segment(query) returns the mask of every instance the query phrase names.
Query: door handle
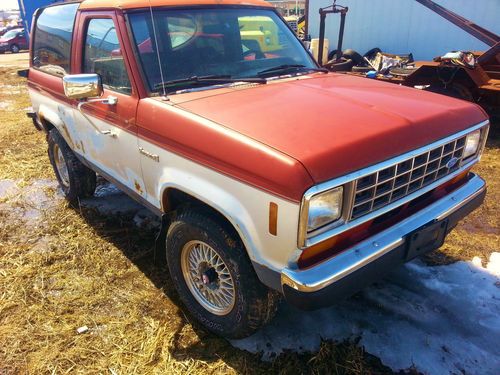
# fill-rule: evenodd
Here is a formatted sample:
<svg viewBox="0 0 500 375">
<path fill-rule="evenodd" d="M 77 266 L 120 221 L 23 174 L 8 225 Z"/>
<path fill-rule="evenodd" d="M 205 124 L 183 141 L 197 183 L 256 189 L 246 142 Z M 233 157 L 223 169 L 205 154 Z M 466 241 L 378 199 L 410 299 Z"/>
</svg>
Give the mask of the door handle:
<svg viewBox="0 0 500 375">
<path fill-rule="evenodd" d="M 92 103 L 100 103 L 112 106 L 116 105 L 118 101 L 118 98 L 113 96 L 108 96 L 107 98 L 101 99 L 92 99 L 85 101 L 80 102 L 77 107 L 78 110 L 92 126 L 98 133 L 104 135 L 108 135 L 114 138 L 117 138 L 117 134 L 111 131 L 107 130 L 102 130 L 97 127 L 90 117 L 88 117 L 86 113 L 82 109 L 85 104 Z"/>
</svg>

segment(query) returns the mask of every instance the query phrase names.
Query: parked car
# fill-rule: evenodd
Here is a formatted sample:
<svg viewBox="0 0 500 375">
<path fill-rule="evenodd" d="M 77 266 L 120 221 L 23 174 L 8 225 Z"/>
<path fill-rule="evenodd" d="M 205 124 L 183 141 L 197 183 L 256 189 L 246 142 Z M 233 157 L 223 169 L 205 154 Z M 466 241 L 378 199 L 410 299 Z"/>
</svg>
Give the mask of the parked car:
<svg viewBox="0 0 500 375">
<path fill-rule="evenodd" d="M 490 126 L 484 111 L 475 104 L 419 90 L 328 72 L 320 68 L 271 4 L 258 0 L 92 0 L 51 5 L 36 12 L 28 80 L 35 126 L 47 133 L 49 157 L 62 190 L 71 203 L 94 194 L 97 173 L 163 218 L 157 243 L 166 257 L 171 278 L 187 310 L 209 330 L 233 339 L 251 334 L 273 317 L 280 296 L 298 308 L 313 309 L 333 304 L 413 258 L 439 247 L 457 222 L 483 202 L 486 182 L 470 171 L 481 156 Z M 253 24 L 265 24 L 271 43 L 255 43 L 249 50 L 244 26 Z"/>
<path fill-rule="evenodd" d="M 21 50 L 30 48 L 29 47 L 24 29 L 11 29 L 4 34 L 0 38 L 0 53 L 3 53 L 7 51 L 11 51 L 13 53 L 17 53 Z"/>
<path fill-rule="evenodd" d="M 2 36 L 9 31 L 13 29 L 21 29 L 24 27 L 21 25 L 8 25 L 10 26 L 6 26 L 0 27 L 0 36 Z"/>
</svg>

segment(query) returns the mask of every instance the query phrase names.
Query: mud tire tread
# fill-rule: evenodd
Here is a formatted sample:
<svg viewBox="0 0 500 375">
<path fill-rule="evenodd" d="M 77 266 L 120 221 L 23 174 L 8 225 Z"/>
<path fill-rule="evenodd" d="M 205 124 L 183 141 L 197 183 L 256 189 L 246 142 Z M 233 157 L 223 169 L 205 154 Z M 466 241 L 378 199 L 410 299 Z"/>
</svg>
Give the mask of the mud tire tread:
<svg viewBox="0 0 500 375">
<path fill-rule="evenodd" d="M 59 132 L 55 127 L 49 131 L 47 138 L 48 144 L 48 153 L 49 159 L 57 179 L 66 198 L 69 202 L 75 204 L 82 198 L 88 198 L 94 194 L 96 186 L 96 173 L 81 163 Z M 62 153 L 67 165 L 69 177 L 69 186 L 68 188 L 64 186 L 58 173 L 54 159 L 53 148 L 54 144 L 58 145 Z"/>
<path fill-rule="evenodd" d="M 202 207 L 188 206 L 179 209 L 168 228 L 166 239 L 166 258 L 171 277 L 182 302 L 193 317 L 210 331 L 230 339 L 242 338 L 251 335 L 273 318 L 276 312 L 280 299 L 278 293 L 269 289 L 260 282 L 255 272 L 242 243 L 234 229 L 226 222 Z M 201 306 L 192 295 L 183 277 L 181 266 L 181 251 L 184 244 L 191 240 L 198 240 L 205 241 L 217 251 L 228 267 L 235 284 L 236 300 L 233 310 L 225 316 L 218 316 L 211 313 Z"/>
</svg>

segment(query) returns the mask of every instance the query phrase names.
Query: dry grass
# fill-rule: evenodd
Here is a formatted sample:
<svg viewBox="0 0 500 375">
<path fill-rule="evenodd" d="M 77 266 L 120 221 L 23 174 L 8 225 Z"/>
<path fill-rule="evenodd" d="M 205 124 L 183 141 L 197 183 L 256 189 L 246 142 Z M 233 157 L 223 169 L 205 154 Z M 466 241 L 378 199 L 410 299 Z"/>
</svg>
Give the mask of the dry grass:
<svg viewBox="0 0 500 375">
<path fill-rule="evenodd" d="M 26 182 L 35 178 L 52 177 L 50 166 L 47 162 L 47 156 L 46 144 L 43 134 L 36 131 L 31 122 L 26 116 L 26 108 L 31 106 L 24 80 L 17 76 L 16 70 L 11 68 L 0 68 L 0 113 L 1 119 L 0 132 L 1 136 L 0 149 L 0 179 L 21 179 Z"/>
<path fill-rule="evenodd" d="M 183 313 L 164 266 L 155 264 L 152 258 L 154 233 L 136 228 L 128 217 L 103 217 L 89 210 L 74 210 L 63 203 L 44 212 L 39 225 L 28 227 L 18 211 L 12 211 L 13 201 L 4 199 L 0 204 L 0 374 L 33 373 L 64 373 L 69 372 L 123 374 L 190 373 L 194 374 L 231 373 L 276 373 L 287 374 L 308 373 L 359 374 L 392 373 L 377 360 L 352 343 L 323 342 L 317 353 L 307 354 L 285 353 L 271 362 L 261 362 L 258 356 L 234 348 L 224 340 L 208 333 L 194 323 Z M 52 177 L 43 134 L 36 132 L 22 110 L 30 105 L 22 81 L 9 70 L 0 70 L 1 84 L 0 103 L 8 101 L 13 105 L 0 109 L 0 179 L 12 178 L 28 184 L 36 179 Z M 486 204 L 458 227 L 433 262 L 443 262 L 452 259 L 469 259 L 476 254 L 486 258 L 492 250 L 498 250 L 500 190 L 498 172 L 500 159 L 498 142 L 489 145 L 482 164 L 476 169 L 488 180 L 490 188 Z M 85 325 L 90 329 L 86 333 L 77 334 L 76 329 Z M 14 94 L 11 86 L 20 87 L 21 92 Z"/>
<path fill-rule="evenodd" d="M 469 260 L 478 255 L 485 263 L 493 251 L 500 251 L 500 121 L 496 121 L 491 128 L 486 150 L 480 163 L 474 167 L 473 171 L 485 179 L 488 187 L 487 195 L 484 204 L 464 219 L 447 238 L 445 243 L 441 249 L 427 256 L 427 260 L 435 264 L 445 264 L 459 260 Z"/>
</svg>

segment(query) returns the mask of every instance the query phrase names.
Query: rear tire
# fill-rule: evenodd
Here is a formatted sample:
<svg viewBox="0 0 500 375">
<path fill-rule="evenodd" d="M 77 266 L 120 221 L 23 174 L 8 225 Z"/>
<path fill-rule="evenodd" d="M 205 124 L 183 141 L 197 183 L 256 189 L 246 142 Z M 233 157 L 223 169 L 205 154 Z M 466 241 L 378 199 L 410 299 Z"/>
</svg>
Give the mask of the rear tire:
<svg viewBox="0 0 500 375">
<path fill-rule="evenodd" d="M 353 66 L 354 66 L 354 62 L 350 59 L 347 59 L 343 57 L 338 61 L 334 60 L 330 61 L 326 64 L 325 63 L 324 67 L 333 72 L 338 71 L 350 71 Z"/>
<path fill-rule="evenodd" d="M 96 176 L 95 172 L 83 165 L 70 148 L 57 129 L 53 128 L 48 135 L 48 152 L 49 158 L 60 186 L 67 200 L 74 204 L 81 198 L 86 198 L 92 196 L 96 187 Z"/>
<path fill-rule="evenodd" d="M 338 50 L 335 49 L 335 50 L 330 51 L 328 55 L 328 61 L 335 59 L 336 55 Z"/>
<path fill-rule="evenodd" d="M 352 49 L 348 49 L 344 51 L 343 50 L 342 57 L 343 57 L 347 59 L 351 59 L 355 64 L 356 65 L 360 65 L 365 64 L 365 61 L 363 57 L 356 51 Z"/>
<path fill-rule="evenodd" d="M 247 255 L 244 247 L 234 230 L 211 213 L 197 207 L 187 207 L 181 210 L 168 228 L 166 243 L 167 252 L 166 256 L 171 277 L 182 301 L 194 318 L 209 330 L 217 334 L 231 339 L 247 337 L 271 320 L 276 311 L 278 298 L 276 292 L 270 290 L 260 282 Z"/>
<path fill-rule="evenodd" d="M 377 53 L 382 52 L 381 48 L 375 47 L 366 52 L 364 55 L 365 58 L 370 59 L 374 58 Z"/>
</svg>

